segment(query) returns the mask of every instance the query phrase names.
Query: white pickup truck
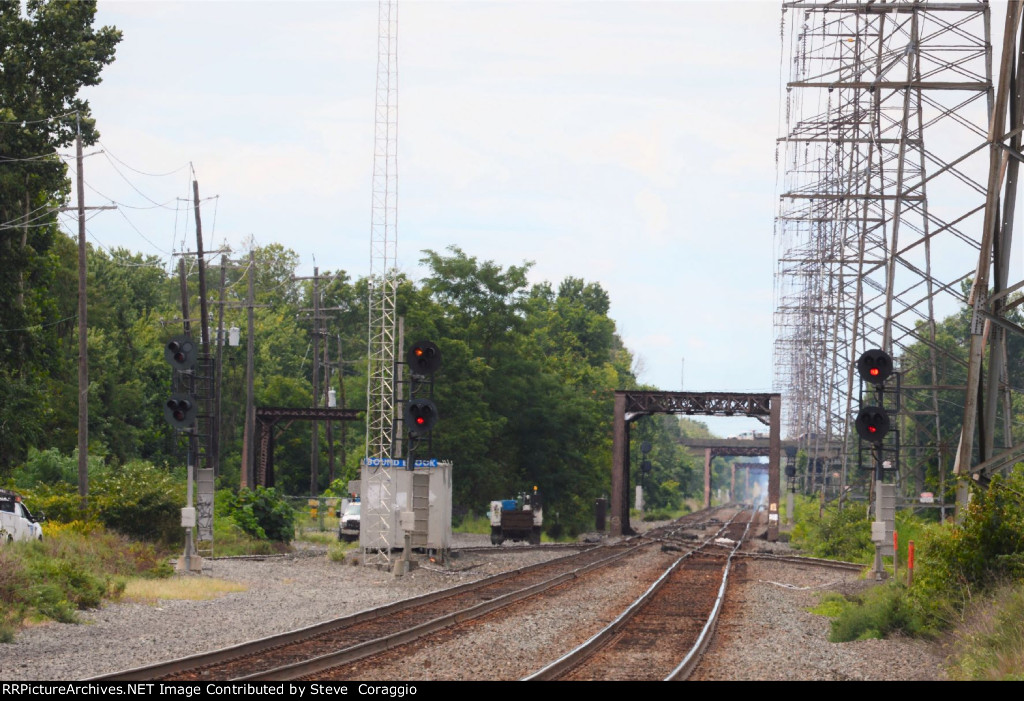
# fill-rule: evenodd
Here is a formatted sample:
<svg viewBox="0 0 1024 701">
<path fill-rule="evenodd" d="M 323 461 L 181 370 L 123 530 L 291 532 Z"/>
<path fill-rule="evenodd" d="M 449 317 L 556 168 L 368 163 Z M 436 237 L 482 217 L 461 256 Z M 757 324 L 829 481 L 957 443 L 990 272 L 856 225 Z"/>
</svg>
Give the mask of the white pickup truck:
<svg viewBox="0 0 1024 701">
<path fill-rule="evenodd" d="M 19 495 L 8 490 L 0 489 L 0 544 L 16 541 L 42 540 L 43 536 L 40 522 L 46 518 L 41 513 L 35 516 L 26 508 Z"/>
</svg>

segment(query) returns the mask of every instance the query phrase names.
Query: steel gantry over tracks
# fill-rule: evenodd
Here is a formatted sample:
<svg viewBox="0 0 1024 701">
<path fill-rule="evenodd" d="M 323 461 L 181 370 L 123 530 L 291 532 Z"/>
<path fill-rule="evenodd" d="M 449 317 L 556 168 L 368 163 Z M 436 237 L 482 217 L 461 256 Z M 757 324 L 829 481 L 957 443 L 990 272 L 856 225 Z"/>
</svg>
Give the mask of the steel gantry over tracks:
<svg viewBox="0 0 1024 701">
<path fill-rule="evenodd" d="M 638 418 L 653 414 L 667 414 L 756 417 L 769 426 L 769 486 L 768 490 L 769 512 L 768 538 L 773 541 L 778 535 L 778 506 L 780 491 L 779 469 L 781 444 L 780 437 L 781 398 L 780 394 L 749 394 L 745 393 L 636 391 L 620 390 L 615 392 L 613 435 L 611 527 L 612 535 L 631 534 L 627 494 L 629 482 L 629 425 Z"/>
</svg>

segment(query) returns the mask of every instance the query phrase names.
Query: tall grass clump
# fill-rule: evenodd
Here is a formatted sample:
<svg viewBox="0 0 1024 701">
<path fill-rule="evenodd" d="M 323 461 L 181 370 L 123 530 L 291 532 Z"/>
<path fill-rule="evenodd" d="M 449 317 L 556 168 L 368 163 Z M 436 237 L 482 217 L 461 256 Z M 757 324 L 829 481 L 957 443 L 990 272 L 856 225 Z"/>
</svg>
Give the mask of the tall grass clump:
<svg viewBox="0 0 1024 701">
<path fill-rule="evenodd" d="M 919 635 L 925 633 L 927 629 L 920 615 L 909 603 L 905 595 L 905 587 L 893 582 L 872 588 L 848 601 L 840 607 L 832 621 L 829 642 L 847 642 L 855 640 L 882 639 L 894 633 L 900 633 L 908 635 Z"/>
<path fill-rule="evenodd" d="M 78 622 L 77 611 L 99 607 L 104 600 L 117 598 L 123 593 L 127 578 L 141 576 L 169 576 L 172 571 L 165 555 L 152 545 L 132 541 L 95 524 L 73 522 L 69 524 L 44 524 L 44 541 L 10 543 L 0 549 L 0 642 L 10 642 L 19 626 L 26 620 L 52 620 L 69 623 Z"/>
<path fill-rule="evenodd" d="M 1024 589 L 1012 582 L 1000 585 L 983 605 L 975 604 L 969 607 L 965 617 L 965 622 L 958 632 L 954 657 L 956 661 L 949 670 L 951 678 L 958 680 L 980 680 L 1024 681 Z"/>
</svg>

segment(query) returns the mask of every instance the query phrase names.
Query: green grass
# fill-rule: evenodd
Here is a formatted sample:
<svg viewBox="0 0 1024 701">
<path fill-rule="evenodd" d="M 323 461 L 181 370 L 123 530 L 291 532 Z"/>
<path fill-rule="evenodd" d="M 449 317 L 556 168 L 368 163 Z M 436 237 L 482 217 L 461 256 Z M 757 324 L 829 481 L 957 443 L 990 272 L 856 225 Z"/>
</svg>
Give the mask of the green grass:
<svg viewBox="0 0 1024 701">
<path fill-rule="evenodd" d="M 836 618 L 851 604 L 843 595 L 833 592 L 823 594 L 818 604 L 809 610 L 811 613 L 831 618 Z"/>
<path fill-rule="evenodd" d="M 284 543 L 254 538 L 243 531 L 230 516 L 214 516 L 214 533 L 213 550 L 215 556 L 256 555 L 274 554 L 291 551 L 291 546 Z"/>
<path fill-rule="evenodd" d="M 839 614 L 833 619 L 829 638 L 830 642 L 846 642 L 854 640 L 881 639 L 898 632 L 909 635 L 924 635 L 926 631 L 924 623 L 920 617 L 909 604 L 904 594 L 904 588 L 894 582 L 873 587 L 850 601 L 849 605 L 841 607 Z"/>
<path fill-rule="evenodd" d="M 453 527 L 453 532 L 473 534 L 490 534 L 491 529 L 489 516 L 478 516 L 474 514 L 467 514 L 457 526 Z"/>
<path fill-rule="evenodd" d="M 168 562 L 168 553 L 146 544 L 138 543 L 94 525 L 90 527 L 80 523 L 76 526 L 55 526 L 47 523 L 44 541 L 12 543 L 0 549 L 0 642 L 11 642 L 17 630 L 26 621 L 54 620 L 69 623 L 78 622 L 77 611 L 98 607 L 106 600 L 116 600 L 121 596 L 129 579 L 140 576 L 161 577 L 171 575 L 172 569 Z"/>
<path fill-rule="evenodd" d="M 992 595 L 970 606 L 966 614 L 964 623 L 957 629 L 955 650 L 949 670 L 950 677 L 959 680 L 985 680 L 1024 681 L 1024 592 L 1019 583 L 1010 583 L 997 587 Z"/>
<path fill-rule="evenodd" d="M 330 545 L 338 541 L 337 530 L 329 532 L 309 531 L 296 533 L 295 541 L 299 541 L 323 545 Z"/>
</svg>

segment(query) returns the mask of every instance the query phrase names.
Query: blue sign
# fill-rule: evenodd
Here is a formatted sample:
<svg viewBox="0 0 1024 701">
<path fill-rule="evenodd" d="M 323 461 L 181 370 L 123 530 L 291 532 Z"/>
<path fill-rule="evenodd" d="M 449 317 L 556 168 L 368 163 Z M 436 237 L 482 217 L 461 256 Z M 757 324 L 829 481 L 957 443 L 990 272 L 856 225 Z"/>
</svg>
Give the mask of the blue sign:
<svg viewBox="0 0 1024 701">
<path fill-rule="evenodd" d="M 376 467 L 405 467 L 407 463 L 405 459 L 376 458 L 362 459 L 363 466 Z M 437 467 L 439 463 L 437 459 L 416 459 L 413 463 L 413 467 Z"/>
</svg>

